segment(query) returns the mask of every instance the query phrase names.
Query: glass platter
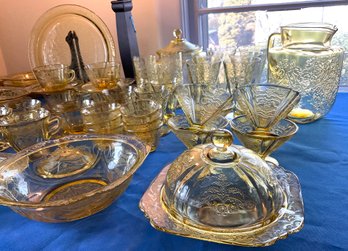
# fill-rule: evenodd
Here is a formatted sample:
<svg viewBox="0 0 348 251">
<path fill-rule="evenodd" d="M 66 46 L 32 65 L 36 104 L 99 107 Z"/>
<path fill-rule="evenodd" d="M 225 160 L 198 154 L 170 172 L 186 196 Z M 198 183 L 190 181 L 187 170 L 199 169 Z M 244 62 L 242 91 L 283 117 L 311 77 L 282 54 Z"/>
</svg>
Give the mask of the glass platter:
<svg viewBox="0 0 348 251">
<path fill-rule="evenodd" d="M 224 232 L 206 231 L 195 228 L 177 220 L 169 215 L 162 205 L 161 194 L 162 187 L 168 170 L 170 165 L 166 166 L 159 174 L 152 183 L 143 196 L 139 204 L 140 209 L 144 212 L 145 216 L 149 219 L 152 226 L 158 230 L 177 235 L 187 237 L 214 242 L 240 246 L 250 246 L 254 247 L 261 246 L 268 246 L 273 244 L 279 239 L 284 239 L 290 234 L 300 231 L 304 223 L 304 209 L 300 185 L 298 179 L 295 174 L 282 168 L 269 163 L 274 166 L 274 170 L 286 194 L 287 207 L 282 209 L 281 216 L 270 224 L 259 230 L 240 232 Z"/>
<path fill-rule="evenodd" d="M 115 46 L 112 36 L 105 23 L 94 13 L 88 9 L 77 5 L 64 4 L 53 8 L 44 13 L 36 22 L 32 30 L 29 45 L 29 59 L 31 68 L 42 65 L 60 63 L 70 65 L 71 61 L 71 55 L 69 46 L 65 39 L 70 31 L 75 31 L 78 38 L 79 45 L 84 64 L 86 64 L 103 61 L 110 61 L 115 60 Z"/>
</svg>

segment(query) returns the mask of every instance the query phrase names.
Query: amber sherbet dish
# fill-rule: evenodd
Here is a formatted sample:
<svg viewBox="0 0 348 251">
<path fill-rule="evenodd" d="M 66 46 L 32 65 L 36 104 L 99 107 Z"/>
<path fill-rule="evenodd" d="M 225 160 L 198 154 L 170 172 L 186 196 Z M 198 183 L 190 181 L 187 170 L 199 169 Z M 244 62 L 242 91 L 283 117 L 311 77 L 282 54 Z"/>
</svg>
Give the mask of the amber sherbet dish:
<svg viewBox="0 0 348 251">
<path fill-rule="evenodd" d="M 178 101 L 187 119 L 191 125 L 199 126 L 203 126 L 207 122 L 214 117 L 217 116 L 223 112 L 223 109 L 228 102 L 232 102 L 232 94 L 227 90 L 219 85 L 209 85 L 196 83 L 194 84 L 189 84 L 179 85 L 174 89 L 174 94 Z"/>
<path fill-rule="evenodd" d="M 247 116 L 257 128 L 263 128 L 265 129 L 270 128 L 281 120 L 287 117 L 289 113 L 300 100 L 300 95 L 298 92 L 286 87 L 281 87 L 281 86 L 265 84 L 266 85 L 250 85 L 242 87 L 237 89 L 237 105 L 241 112 Z"/>
<path fill-rule="evenodd" d="M 232 131 L 243 145 L 259 154 L 263 158 L 267 158 L 270 154 L 295 135 L 298 130 L 298 126 L 293 122 L 289 120 L 285 119 L 281 120 L 271 128 L 266 131 L 261 130 L 254 125 L 246 116 L 240 116 L 231 120 L 230 123 Z"/>
<path fill-rule="evenodd" d="M 0 163 L 0 204 L 8 206 L 17 213 L 34 220 L 49 222 L 63 222 L 76 220 L 93 214 L 107 207 L 119 196 L 124 192 L 130 182 L 133 175 L 148 155 L 150 148 L 135 138 L 123 135 L 108 136 L 96 135 L 73 135 L 54 140 L 39 143 L 17 153 L 17 154 Z M 77 149 L 83 154 L 76 156 L 72 155 Z M 65 151 L 71 147 L 75 151 Z"/>
<path fill-rule="evenodd" d="M 211 135 L 215 130 L 224 128 L 228 125 L 228 121 L 224 116 L 219 116 L 215 119 L 206 123 L 203 127 L 194 127 L 190 125 L 185 116 L 181 115 L 178 115 L 173 117 L 168 120 L 168 125 L 171 130 L 182 142 L 187 148 L 191 148 L 197 145 L 201 144 L 210 143 L 211 141 Z"/>
<path fill-rule="evenodd" d="M 302 227 L 304 219 L 303 206 L 299 182 L 296 176 L 280 167 L 264 161 L 252 151 L 241 146 L 232 145 L 227 147 L 229 140 L 223 135 L 214 135 L 212 141 L 214 145 L 210 144 L 200 145 L 188 150 L 178 157 L 169 167 L 165 168 L 153 182 L 140 201 L 140 207 L 156 229 L 182 236 L 222 243 L 244 246 L 265 246 L 273 244 L 276 240 L 284 238 L 289 234 L 299 231 Z"/>
</svg>

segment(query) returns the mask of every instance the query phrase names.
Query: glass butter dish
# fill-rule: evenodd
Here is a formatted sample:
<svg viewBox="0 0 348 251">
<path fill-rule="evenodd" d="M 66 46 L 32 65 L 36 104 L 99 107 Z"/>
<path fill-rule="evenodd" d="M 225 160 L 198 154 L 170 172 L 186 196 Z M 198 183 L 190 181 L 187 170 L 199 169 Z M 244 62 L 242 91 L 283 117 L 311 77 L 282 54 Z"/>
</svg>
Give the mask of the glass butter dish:
<svg viewBox="0 0 348 251">
<path fill-rule="evenodd" d="M 155 228 L 168 233 L 221 243 L 244 246 L 267 246 L 273 244 L 276 240 L 285 238 L 288 234 L 296 232 L 302 228 L 304 220 L 304 212 L 300 186 L 297 177 L 292 173 L 278 166 L 264 161 L 254 152 L 241 146 L 232 145 L 232 135 L 226 130 L 217 130 L 212 137 L 212 144 L 199 145 L 186 151 L 181 155 L 169 166 L 164 168 L 148 189 L 142 198 L 139 206 Z"/>
</svg>

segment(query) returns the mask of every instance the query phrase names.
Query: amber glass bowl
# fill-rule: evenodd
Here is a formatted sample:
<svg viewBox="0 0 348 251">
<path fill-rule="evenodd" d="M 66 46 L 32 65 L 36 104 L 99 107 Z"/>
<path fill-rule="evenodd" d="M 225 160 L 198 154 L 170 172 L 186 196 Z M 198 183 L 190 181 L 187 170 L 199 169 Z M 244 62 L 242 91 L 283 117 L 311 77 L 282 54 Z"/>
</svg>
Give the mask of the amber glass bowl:
<svg viewBox="0 0 348 251">
<path fill-rule="evenodd" d="M 144 144 L 134 137 L 122 135 L 109 136 L 97 135 L 73 135 L 36 144 L 19 152 L 1 163 L 0 168 L 0 204 L 8 206 L 17 213 L 34 220 L 49 222 L 63 222 L 76 220 L 93 214 L 107 207 L 119 196 L 123 193 L 128 186 L 134 173 L 142 163 L 150 151 L 150 147 Z M 71 154 L 77 152 L 81 154 Z"/>
<path fill-rule="evenodd" d="M 211 141 L 211 136 L 214 131 L 218 129 L 222 129 L 228 127 L 228 120 L 224 117 L 220 115 L 211 121 L 207 122 L 204 126 L 200 127 L 195 127 L 190 125 L 188 121 L 184 115 L 178 115 L 171 117 L 168 121 L 168 125 L 171 130 L 182 142 L 188 149 L 192 148 L 197 145 L 201 144 L 210 143 Z"/>
<path fill-rule="evenodd" d="M 243 115 L 235 118 L 230 121 L 231 130 L 245 147 L 250 149 L 258 153 L 261 158 L 267 158 L 271 153 L 277 149 L 287 141 L 291 139 L 298 131 L 298 126 L 293 122 L 289 120 L 285 119 L 280 120 L 279 122 L 267 131 L 261 129 L 256 127 L 247 117 Z"/>
</svg>

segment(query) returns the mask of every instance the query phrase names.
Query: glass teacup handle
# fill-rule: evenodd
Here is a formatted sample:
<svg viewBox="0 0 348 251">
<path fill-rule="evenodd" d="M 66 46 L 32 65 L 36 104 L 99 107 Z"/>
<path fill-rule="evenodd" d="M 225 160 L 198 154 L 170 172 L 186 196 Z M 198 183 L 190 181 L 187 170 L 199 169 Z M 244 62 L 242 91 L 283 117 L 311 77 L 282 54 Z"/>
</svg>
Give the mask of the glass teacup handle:
<svg viewBox="0 0 348 251">
<path fill-rule="evenodd" d="M 61 124 L 62 122 L 60 117 L 56 116 L 53 116 L 48 119 L 47 128 L 48 126 L 48 137 L 50 138 L 59 132 L 61 128 Z"/>
<path fill-rule="evenodd" d="M 74 70 L 73 69 L 69 69 L 67 72 L 68 80 L 67 78 L 68 82 L 72 82 L 75 78 L 76 75 Z"/>
<path fill-rule="evenodd" d="M 8 141 L 9 136 L 5 129 L 0 128 L 0 141 L 4 142 L 8 142 Z"/>
</svg>

